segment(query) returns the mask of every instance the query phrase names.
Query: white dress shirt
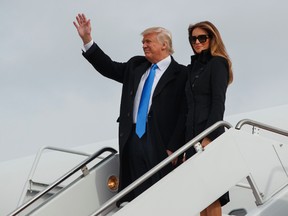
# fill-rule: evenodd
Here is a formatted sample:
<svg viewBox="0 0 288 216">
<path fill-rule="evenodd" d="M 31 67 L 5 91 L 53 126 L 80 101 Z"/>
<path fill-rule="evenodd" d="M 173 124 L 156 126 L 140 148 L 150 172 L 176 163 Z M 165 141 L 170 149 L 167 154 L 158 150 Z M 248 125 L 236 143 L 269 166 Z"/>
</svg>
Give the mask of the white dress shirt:
<svg viewBox="0 0 288 216">
<path fill-rule="evenodd" d="M 169 54 L 169 56 L 157 63 L 158 69 L 157 67 L 156 71 L 153 84 L 152 86 L 151 93 L 150 97 L 148 111 L 150 108 L 152 103 L 152 99 L 154 91 L 161 77 L 164 73 L 170 64 L 171 62 L 171 57 Z M 146 72 L 142 75 L 135 97 L 134 101 L 133 114 L 133 122 L 136 123 L 137 119 L 137 114 L 142 92 L 144 84 L 149 74 L 151 67 L 149 67 Z"/>
<path fill-rule="evenodd" d="M 93 45 L 94 41 L 92 39 L 89 43 L 85 44 L 84 43 L 84 48 L 85 52 Z"/>
</svg>

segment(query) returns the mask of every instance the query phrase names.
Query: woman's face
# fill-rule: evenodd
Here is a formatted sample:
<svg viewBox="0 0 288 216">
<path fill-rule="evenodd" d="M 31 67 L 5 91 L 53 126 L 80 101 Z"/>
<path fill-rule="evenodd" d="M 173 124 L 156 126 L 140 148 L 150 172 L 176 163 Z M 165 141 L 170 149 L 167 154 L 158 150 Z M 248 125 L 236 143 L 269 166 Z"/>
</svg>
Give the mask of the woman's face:
<svg viewBox="0 0 288 216">
<path fill-rule="evenodd" d="M 202 52 L 203 50 L 207 50 L 209 48 L 210 44 L 210 40 L 208 36 L 208 33 L 204 30 L 200 28 L 195 28 L 192 32 L 191 38 L 192 44 L 194 51 L 198 54 Z"/>
</svg>

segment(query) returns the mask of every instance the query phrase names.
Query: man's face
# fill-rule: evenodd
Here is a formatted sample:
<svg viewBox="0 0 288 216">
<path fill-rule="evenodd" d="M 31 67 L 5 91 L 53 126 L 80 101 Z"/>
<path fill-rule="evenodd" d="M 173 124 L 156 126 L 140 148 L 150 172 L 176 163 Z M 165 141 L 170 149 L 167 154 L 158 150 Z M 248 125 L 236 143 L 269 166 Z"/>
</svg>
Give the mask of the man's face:
<svg viewBox="0 0 288 216">
<path fill-rule="evenodd" d="M 158 41 L 157 38 L 157 33 L 151 33 L 143 36 L 142 45 L 143 43 L 143 49 L 146 59 L 152 63 L 156 63 L 163 59 L 163 52 L 164 54 L 166 49 L 166 45 L 164 42 L 163 44 Z"/>
</svg>

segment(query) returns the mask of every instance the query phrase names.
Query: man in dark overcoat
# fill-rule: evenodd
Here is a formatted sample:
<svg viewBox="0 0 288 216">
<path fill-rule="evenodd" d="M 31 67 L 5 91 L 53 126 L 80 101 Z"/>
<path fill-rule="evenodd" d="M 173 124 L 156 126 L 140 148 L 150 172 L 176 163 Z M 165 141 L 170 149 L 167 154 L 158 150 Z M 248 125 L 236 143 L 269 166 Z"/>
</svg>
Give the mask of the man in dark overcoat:
<svg viewBox="0 0 288 216">
<path fill-rule="evenodd" d="M 87 19 L 84 14 L 78 14 L 74 24 L 83 42 L 84 46 L 83 56 L 91 63 L 96 70 L 104 76 L 116 81 L 122 83 L 122 92 L 120 110 L 120 115 L 118 119 L 119 125 L 120 184 L 118 189 L 121 190 L 148 171 L 183 145 L 185 141 L 184 132 L 186 116 L 185 117 L 186 102 L 185 97 L 186 67 L 177 63 L 172 56 L 173 52 L 171 34 L 168 30 L 160 27 L 155 27 L 147 29 L 142 33 L 143 38 L 142 43 L 143 49 L 145 56 L 134 56 L 127 61 L 122 63 L 114 61 L 106 54 L 99 47 L 92 39 L 90 19 Z M 150 67 L 155 64 L 157 65 L 147 114 L 145 131 L 143 135 L 136 134 L 137 120 L 141 97 L 144 84 L 150 72 Z M 130 201 L 161 178 L 168 173 L 180 163 L 181 159 L 175 159 L 163 169 L 150 178 L 124 198 L 122 201 Z"/>
</svg>

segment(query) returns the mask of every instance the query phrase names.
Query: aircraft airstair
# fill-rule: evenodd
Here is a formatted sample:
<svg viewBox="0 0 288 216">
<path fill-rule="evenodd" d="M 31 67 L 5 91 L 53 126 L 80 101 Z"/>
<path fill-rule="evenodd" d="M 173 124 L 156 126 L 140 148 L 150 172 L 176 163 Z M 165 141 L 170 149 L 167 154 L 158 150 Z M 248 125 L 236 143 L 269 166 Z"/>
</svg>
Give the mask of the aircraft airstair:
<svg viewBox="0 0 288 216">
<path fill-rule="evenodd" d="M 20 215 L 43 216 L 51 215 L 56 216 L 70 215 L 75 216 L 113 215 L 117 216 L 178 215 L 184 216 L 199 215 L 199 212 L 227 191 L 231 191 L 230 196 L 230 208 L 224 207 L 226 214 L 240 216 L 244 215 L 253 216 L 287 216 L 288 208 L 288 156 L 288 147 L 287 140 L 288 132 L 274 127 L 250 120 L 242 120 L 234 128 L 226 121 L 219 122 L 207 129 L 171 155 L 119 193 L 116 193 L 118 173 L 118 154 L 114 149 L 106 148 L 90 156 L 66 174 L 40 192 L 34 191 L 36 195 L 25 200 L 23 204 L 8 216 Z M 198 152 L 162 179 L 125 206 L 120 208 L 116 207 L 115 203 L 125 195 L 184 152 L 191 147 L 196 148 Z M 216 129 L 223 126 L 226 128 L 226 132 L 216 139 L 203 150 L 198 142 Z M 248 199 L 244 196 L 237 197 L 239 190 L 245 190 L 244 194 L 248 192 L 253 201 L 247 205 Z M 75 178 L 66 185 L 62 186 L 60 184 L 79 171 L 82 172 Z M 105 152 L 106 155 L 96 162 L 93 160 Z M 93 161 L 95 163 L 89 169 L 86 165 Z M 39 183 L 32 186 L 37 189 Z M 24 193 L 26 198 L 28 193 Z"/>
</svg>

